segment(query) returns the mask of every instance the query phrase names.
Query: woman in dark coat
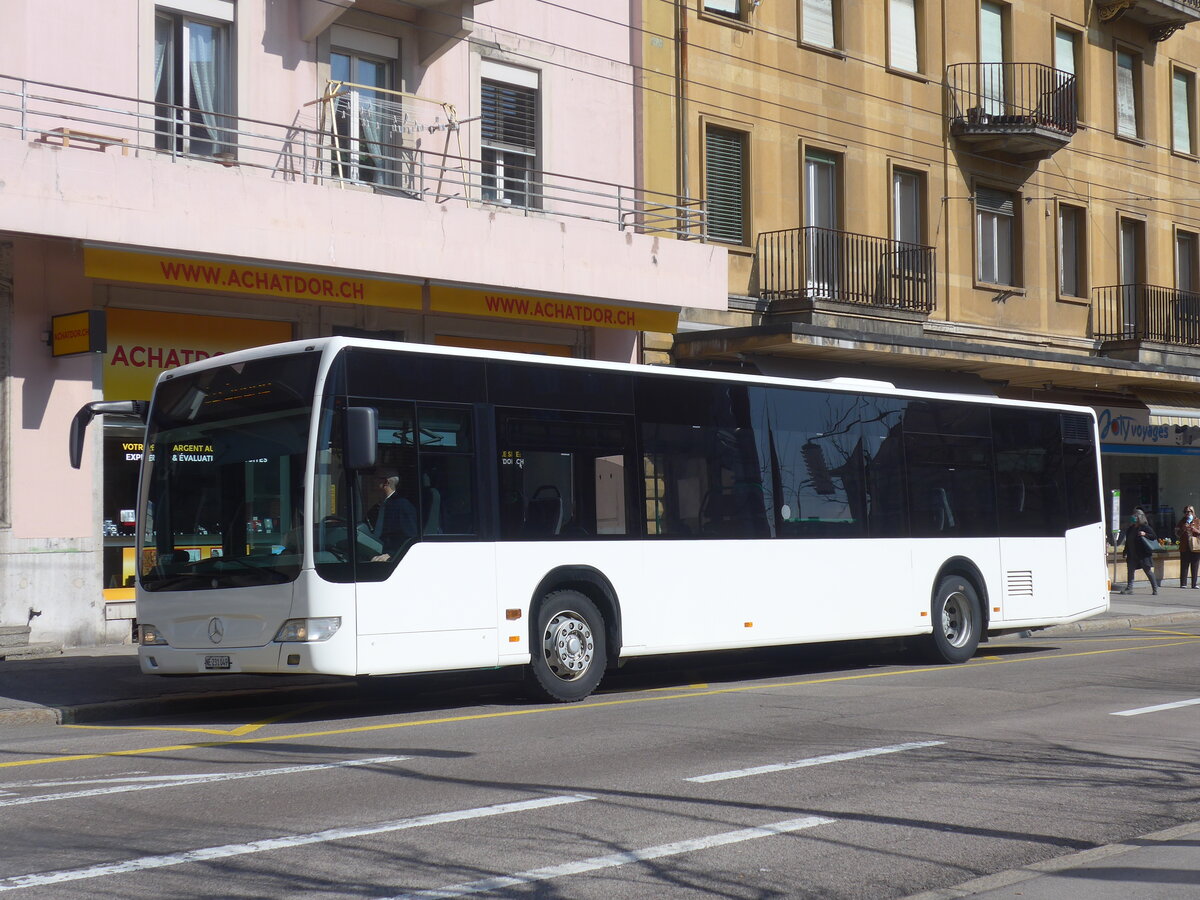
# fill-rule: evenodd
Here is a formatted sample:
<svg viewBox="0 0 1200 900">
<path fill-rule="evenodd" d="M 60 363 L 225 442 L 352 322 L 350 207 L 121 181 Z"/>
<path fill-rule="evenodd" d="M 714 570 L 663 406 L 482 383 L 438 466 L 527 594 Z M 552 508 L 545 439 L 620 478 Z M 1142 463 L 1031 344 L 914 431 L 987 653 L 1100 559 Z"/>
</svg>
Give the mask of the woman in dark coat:
<svg viewBox="0 0 1200 900">
<path fill-rule="evenodd" d="M 1158 585 L 1154 577 L 1152 552 L 1146 544 L 1146 540 L 1157 541 L 1157 536 L 1142 509 L 1137 508 L 1130 517 L 1129 523 L 1123 531 L 1121 539 L 1124 543 L 1124 552 L 1127 562 L 1127 584 L 1120 594 L 1132 594 L 1135 571 L 1139 568 L 1145 572 L 1152 587 L 1153 594 L 1158 594 Z"/>
<path fill-rule="evenodd" d="M 1197 588 L 1198 568 L 1200 568 L 1200 549 L 1193 549 L 1193 541 L 1200 545 L 1200 520 L 1196 516 L 1194 508 L 1190 504 L 1184 508 L 1184 517 L 1177 523 L 1176 532 L 1179 541 L 1180 561 L 1180 588 L 1185 587 L 1189 573 L 1192 589 Z"/>
</svg>

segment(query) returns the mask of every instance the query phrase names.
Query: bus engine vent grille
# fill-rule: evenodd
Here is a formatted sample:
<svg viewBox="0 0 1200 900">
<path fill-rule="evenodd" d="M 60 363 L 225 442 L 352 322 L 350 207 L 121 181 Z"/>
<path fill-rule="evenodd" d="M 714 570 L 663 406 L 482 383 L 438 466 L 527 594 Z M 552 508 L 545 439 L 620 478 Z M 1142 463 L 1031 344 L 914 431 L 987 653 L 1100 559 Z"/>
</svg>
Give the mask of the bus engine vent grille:
<svg viewBox="0 0 1200 900">
<path fill-rule="evenodd" d="M 1006 572 L 1007 590 L 1007 596 L 1034 596 L 1033 572 L 1029 570 L 1014 570 Z"/>
</svg>

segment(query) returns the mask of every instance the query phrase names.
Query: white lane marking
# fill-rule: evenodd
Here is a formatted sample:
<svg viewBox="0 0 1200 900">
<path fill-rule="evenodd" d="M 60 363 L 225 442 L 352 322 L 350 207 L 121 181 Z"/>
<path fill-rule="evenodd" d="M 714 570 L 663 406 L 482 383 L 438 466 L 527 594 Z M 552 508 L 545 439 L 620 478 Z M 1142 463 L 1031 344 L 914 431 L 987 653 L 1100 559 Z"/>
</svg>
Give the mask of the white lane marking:
<svg viewBox="0 0 1200 900">
<path fill-rule="evenodd" d="M 944 741 L 928 741 L 926 742 L 914 742 L 808 758 L 791 762 L 766 765 L 687 778 L 688 782 L 704 783 L 731 779 L 812 766 L 858 759 L 941 745 Z"/>
<path fill-rule="evenodd" d="M 128 779 L 132 782 L 78 791 L 19 797 L 12 799 L 0 799 L 0 807 L 4 807 L 146 790 L 200 784 L 205 784 L 254 778 L 307 773 L 324 770 L 389 763 L 409 759 L 405 756 L 389 756 L 385 757 L 341 761 L 333 763 L 285 767 L 247 772 L 219 773 L 170 776 L 151 776 L 141 779 Z"/>
<path fill-rule="evenodd" d="M 679 841 L 638 850 L 616 853 L 530 870 L 512 875 L 502 876 L 429 890 L 422 890 L 393 897 L 386 900 L 427 900 L 431 898 L 454 898 L 481 893 L 573 875 L 712 848 L 800 830 L 820 825 L 834 823 L 833 819 L 810 816 L 718 834 L 703 838 Z"/>
<path fill-rule="evenodd" d="M 0 878 L 0 892 L 143 871 L 197 862 L 202 862 L 321 843 L 344 840 L 434 825 L 506 814 L 596 799 L 592 796 L 578 794 L 556 796 L 421 816 L 373 824 L 330 829 L 314 833 L 291 835 L 245 843 L 202 848 L 157 856 L 150 856 L 81 868 Z"/>
<path fill-rule="evenodd" d="M 1132 716 L 1196 705 L 1200 704 L 1200 698 L 1181 701 L 1111 713 L 1111 715 L 1122 716 Z"/>
</svg>

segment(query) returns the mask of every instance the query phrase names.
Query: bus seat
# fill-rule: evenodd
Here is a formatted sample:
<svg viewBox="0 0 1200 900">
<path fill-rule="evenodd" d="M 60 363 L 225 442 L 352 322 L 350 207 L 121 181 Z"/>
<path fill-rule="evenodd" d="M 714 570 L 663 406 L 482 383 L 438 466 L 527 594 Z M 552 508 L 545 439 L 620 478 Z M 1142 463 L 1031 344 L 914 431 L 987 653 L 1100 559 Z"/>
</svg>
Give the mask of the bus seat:
<svg viewBox="0 0 1200 900">
<path fill-rule="evenodd" d="M 527 504 L 525 515 L 524 534 L 528 536 L 547 536 L 559 534 L 563 523 L 563 502 L 558 490 L 554 485 L 542 485 L 537 488 Z"/>
</svg>

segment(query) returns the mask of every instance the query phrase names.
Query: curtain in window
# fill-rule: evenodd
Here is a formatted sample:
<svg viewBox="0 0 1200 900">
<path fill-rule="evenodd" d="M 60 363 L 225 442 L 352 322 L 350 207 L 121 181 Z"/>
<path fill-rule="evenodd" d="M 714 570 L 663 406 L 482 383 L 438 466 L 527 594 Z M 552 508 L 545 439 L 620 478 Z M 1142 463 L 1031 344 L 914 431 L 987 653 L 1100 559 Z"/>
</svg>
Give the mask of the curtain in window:
<svg viewBox="0 0 1200 900">
<path fill-rule="evenodd" d="M 1130 137 L 1138 137 L 1136 98 L 1135 57 L 1129 52 L 1118 52 L 1117 58 L 1117 131 L 1119 135 Z"/>
<path fill-rule="evenodd" d="M 833 0 L 804 0 L 803 9 L 803 40 L 808 43 L 823 47 L 834 48 L 835 44 Z"/>
<path fill-rule="evenodd" d="M 213 27 L 196 23 L 188 23 L 187 28 L 189 46 L 190 106 L 198 115 L 211 140 L 207 141 L 197 140 L 197 131 L 193 129 L 192 140 L 188 149 L 194 154 L 209 155 L 231 149 L 223 132 L 218 128 L 219 112 L 218 58 L 219 48 L 218 35 Z"/>
<path fill-rule="evenodd" d="M 1173 149 L 1178 152 L 1193 153 L 1191 129 L 1192 79 L 1190 73 L 1175 71 L 1172 78 L 1172 123 Z"/>
<path fill-rule="evenodd" d="M 914 72 L 919 72 L 919 64 L 916 19 L 916 0 L 890 0 L 889 13 L 889 64 L 894 68 Z"/>
</svg>

